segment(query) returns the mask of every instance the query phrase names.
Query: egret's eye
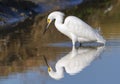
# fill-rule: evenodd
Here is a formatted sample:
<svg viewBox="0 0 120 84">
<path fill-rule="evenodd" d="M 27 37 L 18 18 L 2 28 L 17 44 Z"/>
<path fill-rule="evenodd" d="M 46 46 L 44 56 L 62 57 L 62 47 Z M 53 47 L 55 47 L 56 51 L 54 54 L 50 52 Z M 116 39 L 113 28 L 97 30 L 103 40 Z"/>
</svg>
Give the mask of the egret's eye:
<svg viewBox="0 0 120 84">
<path fill-rule="evenodd" d="M 51 67 L 48 67 L 48 72 L 50 72 L 51 71 Z"/>
<path fill-rule="evenodd" d="M 51 21 L 50 19 L 47 19 L 47 20 L 48 25 Z"/>
</svg>

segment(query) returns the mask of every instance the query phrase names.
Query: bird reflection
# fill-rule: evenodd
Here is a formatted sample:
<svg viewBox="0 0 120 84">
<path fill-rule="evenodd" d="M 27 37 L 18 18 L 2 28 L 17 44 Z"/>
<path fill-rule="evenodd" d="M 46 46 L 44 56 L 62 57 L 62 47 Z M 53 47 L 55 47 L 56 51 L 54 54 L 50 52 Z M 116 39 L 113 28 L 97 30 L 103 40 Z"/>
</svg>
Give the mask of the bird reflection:
<svg viewBox="0 0 120 84">
<path fill-rule="evenodd" d="M 77 49 L 74 47 L 72 48 L 71 52 L 70 52 L 66 55 L 57 61 L 57 62 L 55 66 L 56 71 L 55 72 L 52 68 L 47 62 L 46 57 L 45 60 L 46 61 L 48 68 L 48 72 L 49 76 L 53 78 L 54 79 L 59 80 L 64 77 L 64 68 L 66 72 L 70 75 L 74 75 L 78 73 L 83 70 L 83 69 L 89 65 L 90 65 L 91 62 L 95 60 L 95 59 L 99 57 L 100 53 L 103 51 L 104 47 L 105 46 L 101 46 L 99 47 L 81 47 Z"/>
</svg>

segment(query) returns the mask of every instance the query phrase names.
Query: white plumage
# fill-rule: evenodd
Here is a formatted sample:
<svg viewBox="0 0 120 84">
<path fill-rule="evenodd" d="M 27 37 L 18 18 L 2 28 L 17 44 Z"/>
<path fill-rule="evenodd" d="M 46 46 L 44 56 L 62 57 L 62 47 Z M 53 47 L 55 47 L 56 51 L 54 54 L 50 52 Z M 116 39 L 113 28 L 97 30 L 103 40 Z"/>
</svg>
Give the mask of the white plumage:
<svg viewBox="0 0 120 84">
<path fill-rule="evenodd" d="M 66 17 L 65 21 L 63 22 L 64 13 L 58 11 L 54 11 L 56 12 L 53 12 L 48 15 L 48 19 L 47 20 L 48 24 L 47 29 L 49 25 L 54 19 L 55 21 L 55 25 L 58 30 L 59 31 L 70 38 L 72 41 L 73 46 L 75 46 L 75 42 L 77 42 L 77 41 L 81 43 L 86 42 L 98 42 L 104 44 L 105 44 L 106 41 L 105 40 L 99 33 L 86 23 L 77 17 L 73 16 L 70 16 Z"/>
<path fill-rule="evenodd" d="M 100 47 L 95 47 L 97 48 L 88 47 L 81 47 L 77 49 L 74 47 L 73 47 L 71 52 L 70 52 L 66 55 L 57 61 L 56 65 L 55 66 L 56 71 L 53 70 L 50 66 L 51 65 L 47 66 L 51 68 L 50 69 L 48 72 L 50 76 L 51 77 L 57 80 L 58 80 L 64 77 L 64 68 L 67 74 L 68 73 L 70 75 L 74 75 L 82 71 L 85 67 L 89 66 L 91 62 L 95 60 L 95 59 L 99 57 L 99 56 L 102 52 L 104 50 L 104 46 Z"/>
</svg>

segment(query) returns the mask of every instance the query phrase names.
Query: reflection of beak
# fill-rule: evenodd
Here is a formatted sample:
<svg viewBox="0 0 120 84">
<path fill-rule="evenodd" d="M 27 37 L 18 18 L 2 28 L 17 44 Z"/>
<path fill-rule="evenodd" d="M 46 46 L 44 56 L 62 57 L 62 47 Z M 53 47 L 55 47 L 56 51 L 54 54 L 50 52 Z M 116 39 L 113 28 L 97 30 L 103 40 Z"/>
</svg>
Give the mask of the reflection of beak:
<svg viewBox="0 0 120 84">
<path fill-rule="evenodd" d="M 52 71 L 51 70 L 51 68 L 47 61 L 46 57 L 44 56 L 43 56 L 46 64 L 48 67 L 48 72 Z"/>
</svg>

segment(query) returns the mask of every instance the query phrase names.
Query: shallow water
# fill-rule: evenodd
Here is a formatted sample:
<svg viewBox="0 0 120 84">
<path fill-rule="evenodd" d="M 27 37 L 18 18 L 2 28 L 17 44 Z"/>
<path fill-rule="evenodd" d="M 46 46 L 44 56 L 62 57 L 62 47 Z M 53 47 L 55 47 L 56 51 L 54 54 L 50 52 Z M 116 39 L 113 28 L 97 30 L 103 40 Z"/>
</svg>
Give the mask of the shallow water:
<svg viewBox="0 0 120 84">
<path fill-rule="evenodd" d="M 99 84 L 103 83 L 103 84 L 107 83 L 111 84 L 115 83 L 119 83 L 120 69 L 119 67 L 120 61 L 119 62 L 120 56 L 119 49 L 120 51 L 120 40 L 109 40 L 106 45 L 107 46 L 95 47 L 81 47 L 74 49 L 72 49 L 72 51 L 70 46 L 64 47 L 64 45 L 67 45 L 71 43 L 61 43 L 61 45 L 62 47 L 57 46 L 57 43 L 55 46 L 51 46 L 49 47 L 53 47 L 58 50 L 57 52 L 52 51 L 55 53 L 57 53 L 56 56 L 57 57 L 53 60 L 49 60 L 48 62 L 51 67 L 52 65 L 53 70 L 55 69 L 54 67 L 57 62 L 57 65 L 55 66 L 59 66 L 64 67 L 64 68 L 63 72 L 59 71 L 60 69 L 58 71 L 58 75 L 53 77 L 49 76 L 47 71 L 47 67 L 46 65 L 29 67 L 28 69 L 23 72 L 13 72 L 6 76 L 0 76 L 0 84 L 11 84 L 15 83 L 20 84 L 37 84 L 41 83 L 52 84 L 59 84 L 61 83 L 66 84 L 68 83 L 73 84 L 74 82 L 87 84 L 90 83 L 95 83 Z M 63 49 L 69 49 L 67 51 Z M 64 50 L 63 51 L 59 51 L 60 50 L 62 49 Z M 39 60 L 38 58 L 36 61 Z M 34 58 L 33 60 L 35 60 Z"/>
<path fill-rule="evenodd" d="M 11 33 L 7 43 L 1 40 L 0 47 L 0 56 L 1 54 L 0 63 L 0 84 L 71 84 L 75 83 L 90 84 L 119 84 L 120 82 L 119 77 L 120 79 L 120 69 L 119 67 L 120 63 L 119 58 L 120 60 L 120 33 L 119 29 L 120 25 L 120 20 L 117 18 L 112 18 L 106 17 L 103 19 L 99 19 L 100 21 L 100 25 L 102 34 L 105 38 L 107 42 L 106 42 L 105 46 L 92 46 L 90 45 L 95 45 L 94 43 L 92 44 L 87 43 L 89 44 L 84 43 L 82 47 L 79 47 L 79 43 L 77 43 L 76 48 L 72 48 L 72 44 L 70 40 L 56 31 L 55 32 L 57 33 L 58 37 L 57 36 L 53 36 L 53 32 L 49 31 L 49 35 L 51 38 L 47 37 L 47 35 L 43 36 L 45 37 L 40 37 L 40 35 L 36 35 L 34 35 L 36 37 L 34 38 L 33 39 L 31 33 L 30 33 L 26 30 L 19 32 L 15 32 L 15 35 Z M 55 65 L 57 68 L 57 73 L 48 73 L 47 66 L 43 57 L 44 56 L 45 56 L 49 65 L 53 68 L 53 71 L 56 71 Z M 39 40 L 42 38 L 44 40 Z M 38 38 L 36 36 L 40 39 L 35 39 Z"/>
</svg>

